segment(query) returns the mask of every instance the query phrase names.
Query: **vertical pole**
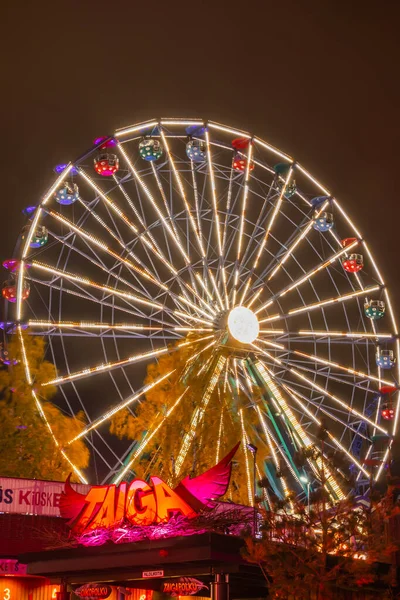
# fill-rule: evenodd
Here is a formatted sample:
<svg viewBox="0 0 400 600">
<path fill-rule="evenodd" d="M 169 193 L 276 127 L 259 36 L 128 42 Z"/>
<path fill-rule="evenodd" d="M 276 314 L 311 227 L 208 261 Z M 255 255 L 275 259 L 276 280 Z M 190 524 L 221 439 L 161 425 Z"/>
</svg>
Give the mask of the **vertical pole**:
<svg viewBox="0 0 400 600">
<path fill-rule="evenodd" d="M 257 525 L 257 516 L 256 493 L 256 457 L 258 448 L 252 443 L 247 443 L 246 446 L 248 450 L 252 453 L 253 461 L 253 490 L 254 494 L 253 499 L 253 537 L 257 536 L 256 535 Z"/>
<path fill-rule="evenodd" d="M 229 600 L 229 574 L 217 573 L 216 572 L 214 581 L 211 585 L 211 600 Z"/>
<path fill-rule="evenodd" d="M 70 593 L 68 590 L 67 583 L 64 581 L 62 581 L 60 585 L 60 590 L 61 591 L 57 592 L 57 600 L 70 600 Z"/>
<path fill-rule="evenodd" d="M 253 454 L 253 488 L 254 492 L 253 503 L 253 536 L 256 537 L 257 529 L 257 514 L 256 493 L 256 458 L 257 450 L 255 450 Z"/>
</svg>

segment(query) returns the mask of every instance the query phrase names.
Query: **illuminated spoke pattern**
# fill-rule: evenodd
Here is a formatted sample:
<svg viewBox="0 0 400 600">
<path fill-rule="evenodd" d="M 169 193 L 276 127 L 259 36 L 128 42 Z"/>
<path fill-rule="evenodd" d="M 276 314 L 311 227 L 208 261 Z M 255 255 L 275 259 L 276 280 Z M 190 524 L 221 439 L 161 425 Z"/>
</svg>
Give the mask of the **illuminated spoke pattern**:
<svg viewBox="0 0 400 600">
<path fill-rule="evenodd" d="M 199 119 L 160 119 L 137 124 L 116 131 L 62 169 L 50 190 L 38 203 L 20 242 L 19 262 L 2 292 L 14 312 L 7 330 L 16 332 L 21 344 L 26 378 L 32 389 L 32 400 L 51 434 L 56 448 L 82 482 L 97 474 L 98 482 L 118 482 L 135 476 L 145 457 L 171 484 L 194 472 L 209 445 L 216 462 L 224 455 L 227 443 L 243 442 L 233 473 L 233 499 L 252 505 L 255 493 L 272 506 L 274 497 L 286 499 L 290 508 L 296 496 L 306 501 L 307 491 L 318 488 L 322 469 L 326 490 L 334 501 L 346 497 L 355 481 L 357 494 L 366 492 L 371 478 L 382 477 L 399 417 L 399 335 L 387 286 L 362 235 L 336 198 L 293 158 L 247 132 Z M 135 417 L 151 396 L 170 387 L 168 400 L 137 439 L 117 440 L 109 428 L 112 420 L 125 414 Z M 83 407 L 86 423 L 62 448 L 43 410 L 40 390 L 50 386 L 57 390 L 54 401 L 65 413 L 75 417 Z M 24 335 L 42 335 L 48 342 L 48 357 L 56 366 L 56 375 L 37 385 L 25 350 Z M 164 432 L 178 413 L 177 445 L 167 466 L 160 458 Z M 85 475 L 70 460 L 77 440 L 88 442 L 93 457 Z M 257 446 L 256 478 L 268 481 L 263 489 L 253 490 L 251 444 Z M 169 368 L 148 379 L 150 365 L 170 359 Z M 365 457 L 379 461 L 380 468 L 366 468 Z M 295 457 L 308 453 L 301 465 Z M 322 449 L 320 432 L 326 431 Z"/>
</svg>

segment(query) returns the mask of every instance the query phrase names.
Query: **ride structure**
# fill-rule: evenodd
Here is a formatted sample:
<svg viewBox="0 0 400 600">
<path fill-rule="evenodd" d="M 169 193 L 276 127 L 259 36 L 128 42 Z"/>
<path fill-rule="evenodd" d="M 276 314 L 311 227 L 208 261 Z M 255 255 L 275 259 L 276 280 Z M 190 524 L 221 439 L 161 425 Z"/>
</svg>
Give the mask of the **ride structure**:
<svg viewBox="0 0 400 600">
<path fill-rule="evenodd" d="M 253 505 L 255 492 L 269 506 L 277 498 L 305 498 L 319 485 L 318 474 L 323 467 L 330 498 L 340 501 L 354 488 L 361 489 L 382 476 L 398 424 L 398 331 L 388 291 L 366 241 L 337 199 L 293 158 L 254 135 L 218 123 L 196 119 L 161 119 L 133 125 L 96 139 L 94 145 L 77 160 L 57 167 L 58 178 L 36 206 L 26 210 L 31 220 L 24 232 L 2 296 L 16 306 L 12 326 L 24 349 L 24 335 L 44 335 L 48 343 L 48 358 L 56 365 L 57 377 L 43 384 L 58 387 L 54 402 L 72 416 L 83 408 L 87 421 L 84 431 L 59 450 L 83 482 L 86 477 L 72 464 L 67 451 L 76 440 L 84 437 L 92 453 L 92 469 L 103 483 L 134 479 L 140 462 L 147 461 L 162 476 L 179 479 L 201 467 L 203 452 L 215 453 L 216 463 L 235 436 L 242 441 L 232 479 L 235 498 Z M 109 432 L 110 422 L 124 410 L 134 419 L 150 397 L 168 386 L 169 401 L 152 415 L 142 433 L 122 442 Z M 145 380 L 146 369 L 172 356 L 172 369 Z M 30 372 L 29 359 L 23 351 L 26 375 L 39 411 L 43 402 Z M 167 425 L 179 413 L 173 444 Z M 385 385 L 391 388 L 389 404 L 377 392 Z M 170 461 L 162 451 L 167 442 L 173 449 Z M 307 458 L 301 465 L 296 458 L 302 451 Z"/>
</svg>

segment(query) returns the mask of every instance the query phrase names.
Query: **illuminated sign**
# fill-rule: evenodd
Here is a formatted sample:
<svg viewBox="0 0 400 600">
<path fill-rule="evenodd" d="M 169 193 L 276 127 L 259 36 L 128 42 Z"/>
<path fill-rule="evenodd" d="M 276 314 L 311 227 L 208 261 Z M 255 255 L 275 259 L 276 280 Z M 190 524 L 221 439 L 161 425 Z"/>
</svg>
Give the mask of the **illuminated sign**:
<svg viewBox="0 0 400 600">
<path fill-rule="evenodd" d="M 0 477 L 0 513 L 28 514 L 44 516 L 60 516 L 59 504 L 64 485 L 62 482 L 45 481 L 37 480 Z M 90 486 L 79 484 L 73 484 L 74 489 L 85 494 L 90 490 Z"/>
<path fill-rule="evenodd" d="M 76 492 L 72 487 L 68 478 L 65 484 L 65 489 L 60 500 L 60 513 L 62 517 L 69 519 L 68 523 L 74 532 L 78 534 L 91 531 L 110 528 L 126 522 L 134 526 L 145 526 L 168 522 L 171 517 L 178 515 L 190 519 L 196 516 L 201 510 L 214 508 L 216 500 L 224 494 L 228 488 L 232 466 L 231 461 L 239 445 L 238 443 L 228 455 L 216 465 L 204 473 L 192 479 L 187 477 L 173 490 L 159 477 L 150 477 L 150 482 L 136 479 L 129 483 L 124 482 L 119 485 L 93 486 L 86 495 Z"/>
<path fill-rule="evenodd" d="M 5 575 L 26 575 L 27 569 L 27 565 L 19 563 L 18 560 L 12 559 L 0 559 L 0 576 Z"/>
<path fill-rule="evenodd" d="M 107 585 L 94 583 L 90 583 L 82 586 L 74 590 L 74 594 L 76 594 L 79 598 L 83 598 L 87 600 L 94 600 L 105 599 L 109 597 L 112 592 L 112 588 Z"/>
<path fill-rule="evenodd" d="M 164 575 L 164 570 L 154 570 L 152 571 L 143 571 L 142 573 L 142 577 L 145 578 L 156 578 L 163 577 Z"/>
<path fill-rule="evenodd" d="M 162 586 L 161 591 L 172 596 L 184 596 L 193 595 L 203 589 L 208 589 L 208 587 L 202 582 L 194 578 L 188 577 L 182 577 L 177 580 L 172 580 L 163 582 Z"/>
</svg>

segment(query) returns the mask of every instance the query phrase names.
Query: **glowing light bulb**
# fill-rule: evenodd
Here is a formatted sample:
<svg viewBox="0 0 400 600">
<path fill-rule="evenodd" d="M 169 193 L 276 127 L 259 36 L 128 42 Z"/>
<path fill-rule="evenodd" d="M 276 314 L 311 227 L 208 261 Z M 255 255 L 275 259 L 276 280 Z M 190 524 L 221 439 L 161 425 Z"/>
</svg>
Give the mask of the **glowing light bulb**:
<svg viewBox="0 0 400 600">
<path fill-rule="evenodd" d="M 257 317 L 250 309 L 243 306 L 238 306 L 230 311 L 228 318 L 228 328 L 231 335 L 238 341 L 245 344 L 249 344 L 255 341 L 259 333 L 259 323 Z"/>
</svg>

